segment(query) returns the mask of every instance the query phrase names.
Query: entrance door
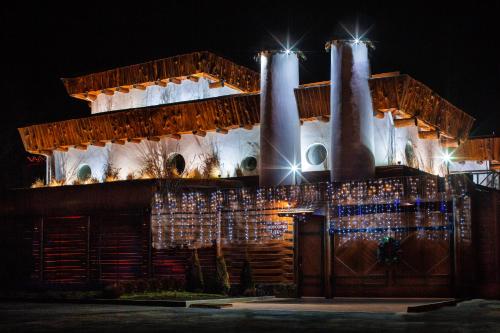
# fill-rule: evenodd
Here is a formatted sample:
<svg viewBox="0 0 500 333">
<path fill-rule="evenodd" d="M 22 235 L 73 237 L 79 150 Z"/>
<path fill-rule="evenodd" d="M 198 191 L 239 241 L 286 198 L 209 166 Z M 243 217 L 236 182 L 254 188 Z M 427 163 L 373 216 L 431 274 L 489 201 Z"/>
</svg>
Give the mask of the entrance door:
<svg viewBox="0 0 500 333">
<path fill-rule="evenodd" d="M 325 296 L 324 270 L 324 217 L 312 216 L 307 216 L 305 219 L 296 219 L 297 235 L 296 241 L 298 253 L 297 258 L 297 269 L 298 287 L 299 297 L 321 297 Z"/>
</svg>

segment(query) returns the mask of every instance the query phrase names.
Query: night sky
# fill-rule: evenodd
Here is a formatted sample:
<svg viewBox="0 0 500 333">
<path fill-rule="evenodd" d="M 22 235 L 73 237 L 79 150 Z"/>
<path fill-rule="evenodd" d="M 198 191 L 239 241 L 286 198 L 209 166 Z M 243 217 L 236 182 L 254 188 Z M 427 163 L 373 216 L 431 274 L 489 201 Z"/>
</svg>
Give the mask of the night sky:
<svg viewBox="0 0 500 333">
<path fill-rule="evenodd" d="M 32 124 L 80 117 L 91 113 L 86 102 L 71 98 L 66 93 L 60 78 L 76 76 L 198 50 L 209 50 L 245 66 L 258 70 L 260 65 L 253 59 L 259 50 L 280 48 L 272 34 L 285 43 L 289 35 L 290 45 L 300 40 L 295 48 L 304 52 L 308 59 L 301 64 L 300 81 L 306 83 L 329 79 L 329 56 L 324 49 L 324 43 L 331 38 L 348 38 L 339 22 L 352 29 L 357 20 L 361 32 L 371 27 L 367 37 L 375 42 L 376 48 L 371 54 L 372 73 L 400 70 L 421 81 L 476 119 L 472 135 L 500 133 L 500 99 L 499 94 L 500 54 L 498 21 L 500 13 L 500 1 L 465 1 L 466 4 L 417 1 L 401 1 L 393 3 L 386 1 L 302 1 L 296 4 L 284 1 L 183 1 L 115 2 L 81 2 L 67 7 L 52 5 L 30 5 L 23 2 L 18 6 L 9 8 L 2 5 L 1 24 L 3 58 L 2 69 L 2 120 L 0 124 L 1 139 L 2 187 L 29 185 L 34 179 L 24 171 L 29 163 L 16 128 Z"/>
</svg>

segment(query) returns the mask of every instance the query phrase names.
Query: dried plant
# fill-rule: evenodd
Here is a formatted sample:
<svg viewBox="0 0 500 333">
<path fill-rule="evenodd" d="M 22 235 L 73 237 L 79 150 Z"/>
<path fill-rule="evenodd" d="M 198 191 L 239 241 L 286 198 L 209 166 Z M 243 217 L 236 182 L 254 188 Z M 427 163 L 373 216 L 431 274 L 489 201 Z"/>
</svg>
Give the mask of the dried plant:
<svg viewBox="0 0 500 333">
<path fill-rule="evenodd" d="M 40 178 L 38 178 L 31 184 L 31 188 L 37 188 L 44 187 L 45 185 L 44 180 Z"/>
<path fill-rule="evenodd" d="M 243 175 L 243 170 L 240 164 L 241 163 L 237 163 L 235 167 L 235 176 L 238 177 L 242 177 Z"/>
<path fill-rule="evenodd" d="M 201 163 L 199 169 L 200 175 L 201 173 L 202 178 L 220 178 L 221 174 L 221 164 L 220 155 L 217 143 L 213 140 L 209 145 L 209 150 L 206 152 L 200 155 Z"/>
<path fill-rule="evenodd" d="M 79 155 L 74 161 L 70 161 L 68 153 L 64 152 L 60 152 L 58 155 L 59 169 L 62 176 L 56 181 L 64 185 L 68 181 L 75 178 L 77 174 L 78 168 L 85 160 L 86 155 Z"/>
<path fill-rule="evenodd" d="M 157 143 L 149 141 L 138 147 L 138 150 L 141 167 L 139 173 L 142 178 L 164 179 L 178 177 L 180 176 L 177 171 L 170 158 L 175 151 L 169 147 L 167 143 L 163 141 Z"/>
<path fill-rule="evenodd" d="M 48 186 L 51 187 L 62 186 L 66 184 L 66 179 L 62 179 L 56 180 L 58 179 L 53 178 L 50 182 Z"/>
<path fill-rule="evenodd" d="M 114 167 L 114 166 L 111 161 L 108 160 L 103 169 L 103 176 L 102 178 L 103 182 L 111 182 L 119 180 L 119 173 L 121 169 L 119 168 Z"/>
<path fill-rule="evenodd" d="M 119 175 L 121 168 L 118 168 L 114 166 L 113 159 L 114 155 L 113 150 L 113 146 L 115 145 L 111 145 L 108 151 L 107 158 L 106 162 L 103 168 L 103 174 L 102 178 L 103 182 L 110 182 L 119 180 Z"/>
<path fill-rule="evenodd" d="M 84 183 L 85 184 L 93 184 L 100 183 L 99 179 L 95 177 L 91 177 L 87 179 L 86 179 Z"/>
</svg>

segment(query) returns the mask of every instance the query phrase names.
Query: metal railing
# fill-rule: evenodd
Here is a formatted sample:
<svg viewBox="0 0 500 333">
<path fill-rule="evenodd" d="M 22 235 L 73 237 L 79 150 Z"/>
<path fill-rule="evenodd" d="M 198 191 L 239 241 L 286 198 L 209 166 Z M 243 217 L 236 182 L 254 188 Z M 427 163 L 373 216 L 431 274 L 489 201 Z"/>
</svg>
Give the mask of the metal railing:
<svg viewBox="0 0 500 333">
<path fill-rule="evenodd" d="M 476 171 L 457 171 L 449 173 L 451 174 L 465 174 L 469 176 L 475 184 L 495 189 L 500 191 L 500 172 L 493 170 L 478 170 Z"/>
</svg>

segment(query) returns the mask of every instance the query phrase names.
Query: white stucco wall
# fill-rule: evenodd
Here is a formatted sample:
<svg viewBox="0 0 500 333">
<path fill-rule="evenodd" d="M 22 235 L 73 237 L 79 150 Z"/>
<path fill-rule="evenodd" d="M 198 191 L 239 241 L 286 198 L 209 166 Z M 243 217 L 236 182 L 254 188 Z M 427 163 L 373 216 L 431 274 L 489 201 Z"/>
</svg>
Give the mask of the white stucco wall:
<svg viewBox="0 0 500 333">
<path fill-rule="evenodd" d="M 71 148 L 68 152 L 55 152 L 56 179 L 65 179 L 67 183 L 73 183 L 77 178 L 77 171 L 83 165 L 88 165 L 92 171 L 92 177 L 102 180 L 107 163 L 111 163 L 114 167 L 119 169 L 119 179 L 126 179 L 128 175 L 133 174 L 135 178 L 140 177 L 140 171 L 145 166 L 144 157 L 149 156 L 156 146 L 163 145 L 170 154 L 179 153 L 184 157 L 186 164 L 185 177 L 192 177 L 196 169 L 202 171 L 204 158 L 217 152 L 220 163 L 220 172 L 216 175 L 224 178 L 237 176 L 237 169 L 240 168 L 242 175 L 257 175 L 258 166 L 254 171 L 246 171 L 241 168 L 241 163 L 244 158 L 252 156 L 259 160 L 259 127 L 255 126 L 251 131 L 242 128 L 232 130 L 227 134 L 220 134 L 213 132 L 207 133 L 206 137 L 201 137 L 190 134 L 182 135 L 180 140 L 165 138 L 158 142 L 144 140 L 140 143 L 132 143 L 128 142 L 123 145 L 108 143 L 103 147 L 89 146 L 86 151 Z"/>
<path fill-rule="evenodd" d="M 239 93 L 240 92 L 225 86 L 218 88 L 209 89 L 209 81 L 201 77 L 197 83 L 190 80 L 182 80 L 180 84 L 168 83 L 166 87 L 163 87 L 155 85 L 147 86 L 146 90 L 134 89 L 130 89 L 128 93 L 115 92 L 113 95 L 99 94 L 96 100 L 91 102 L 91 114 L 111 111 L 171 103 L 214 97 Z"/>
</svg>

